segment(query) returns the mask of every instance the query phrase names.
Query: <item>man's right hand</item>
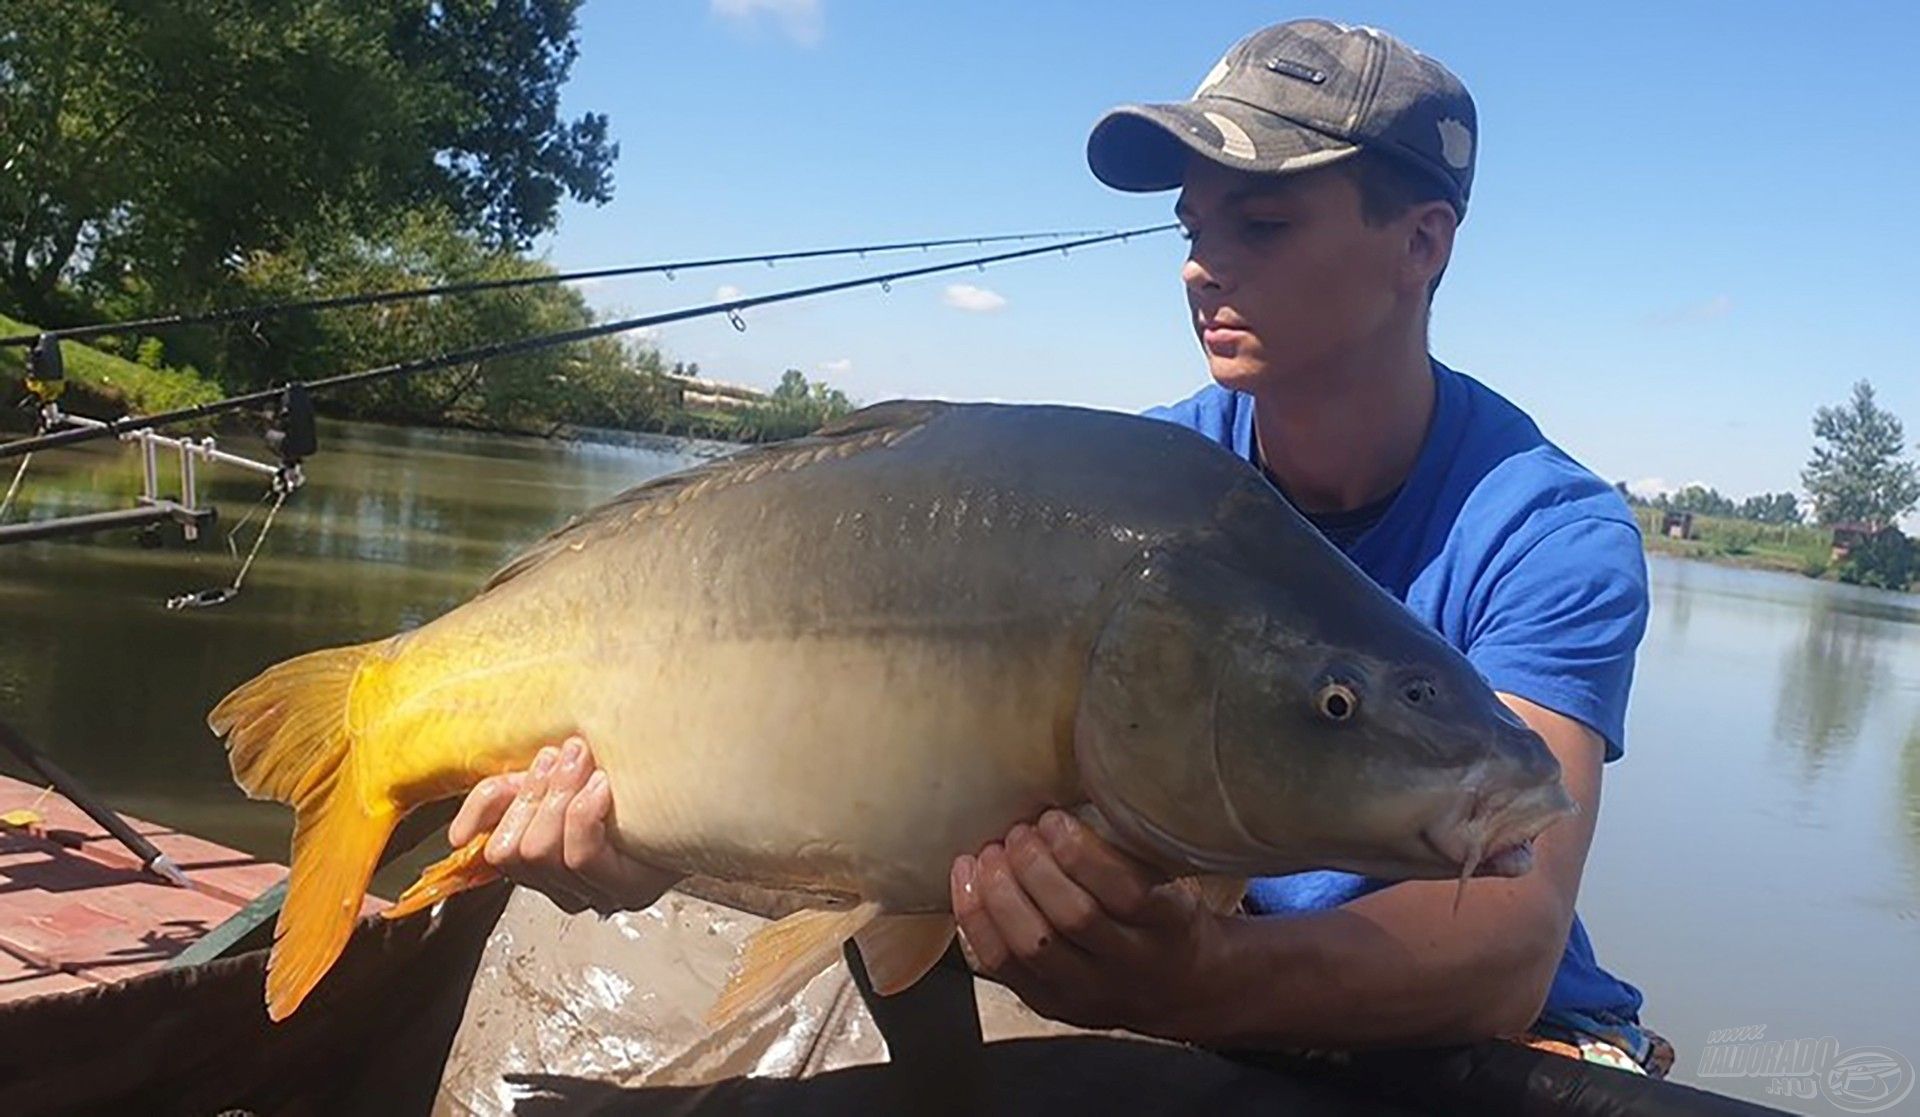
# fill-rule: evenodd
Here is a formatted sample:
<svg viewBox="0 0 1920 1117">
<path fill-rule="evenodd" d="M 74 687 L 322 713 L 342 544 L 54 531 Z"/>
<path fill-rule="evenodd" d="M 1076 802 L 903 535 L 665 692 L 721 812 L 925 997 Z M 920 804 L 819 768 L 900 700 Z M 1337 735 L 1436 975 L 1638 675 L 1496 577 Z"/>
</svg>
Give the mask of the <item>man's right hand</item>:
<svg viewBox="0 0 1920 1117">
<path fill-rule="evenodd" d="M 448 829 L 449 840 L 457 849 L 485 831 L 493 831 L 483 853 L 484 860 L 517 884 L 540 891 L 566 912 L 636 910 L 650 906 L 679 879 L 677 875 L 654 867 L 616 850 L 608 839 L 607 825 L 612 813 L 612 796 L 606 773 L 598 771 L 584 741 L 575 736 L 558 749 L 542 748 L 529 770 L 486 778 L 471 791 Z"/>
</svg>

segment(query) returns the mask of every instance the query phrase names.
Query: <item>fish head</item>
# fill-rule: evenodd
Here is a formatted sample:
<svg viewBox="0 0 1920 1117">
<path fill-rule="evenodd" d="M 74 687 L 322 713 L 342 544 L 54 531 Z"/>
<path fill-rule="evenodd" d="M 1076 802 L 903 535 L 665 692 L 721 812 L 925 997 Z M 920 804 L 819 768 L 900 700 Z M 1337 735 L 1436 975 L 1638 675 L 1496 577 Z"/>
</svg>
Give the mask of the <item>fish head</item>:
<svg viewBox="0 0 1920 1117">
<path fill-rule="evenodd" d="M 1574 806 L 1561 781 L 1560 765 L 1539 734 L 1498 698 L 1463 656 L 1410 615 L 1394 631 L 1306 632 L 1271 619 L 1254 637 L 1223 651 L 1213 723 L 1213 760 L 1226 804 L 1256 859 L 1268 851 L 1308 858 L 1320 866 L 1395 880 L 1519 874 L 1529 868 L 1531 840 Z"/>
<path fill-rule="evenodd" d="M 1557 761 L 1540 736 L 1501 700 L 1458 651 L 1343 560 L 1292 578 L 1233 553 L 1157 554 L 1142 565 L 1110 614 L 1090 662 L 1076 728 L 1076 749 L 1090 797 L 1118 834 L 1144 856 L 1169 866 L 1257 877 L 1326 867 L 1390 879 L 1435 879 L 1525 872 L 1532 838 L 1572 808 Z"/>
</svg>

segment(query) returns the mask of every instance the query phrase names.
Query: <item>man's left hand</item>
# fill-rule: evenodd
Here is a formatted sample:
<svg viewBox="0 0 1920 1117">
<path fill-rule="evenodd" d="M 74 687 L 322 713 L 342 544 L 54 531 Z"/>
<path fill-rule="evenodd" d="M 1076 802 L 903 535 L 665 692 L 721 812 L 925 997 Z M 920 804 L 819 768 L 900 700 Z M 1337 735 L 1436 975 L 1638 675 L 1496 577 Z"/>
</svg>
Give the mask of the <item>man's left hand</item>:
<svg viewBox="0 0 1920 1117">
<path fill-rule="evenodd" d="M 1029 1006 L 1046 1016 L 1091 1029 L 1118 1027 L 1179 1039 L 1185 1020 L 1204 1011 L 1223 946 L 1222 919 L 1202 905 L 1197 892 L 1119 851 L 1066 812 L 1051 809 L 1034 825 L 1016 825 L 1003 842 L 990 844 L 976 856 L 961 856 L 952 865 L 951 898 L 958 925 L 979 971 L 1012 988 Z"/>
</svg>

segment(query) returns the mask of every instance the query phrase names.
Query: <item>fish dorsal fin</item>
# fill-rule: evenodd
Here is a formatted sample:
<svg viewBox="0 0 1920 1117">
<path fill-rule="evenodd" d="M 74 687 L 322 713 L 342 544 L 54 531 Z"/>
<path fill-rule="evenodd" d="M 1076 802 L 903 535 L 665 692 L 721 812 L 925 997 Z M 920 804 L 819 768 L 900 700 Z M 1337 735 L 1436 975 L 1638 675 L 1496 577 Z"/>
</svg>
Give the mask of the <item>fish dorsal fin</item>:
<svg viewBox="0 0 1920 1117">
<path fill-rule="evenodd" d="M 801 438 L 749 448 L 707 464 L 644 482 L 577 516 L 512 559 L 490 578 L 480 592 L 488 592 L 541 566 L 559 554 L 580 550 L 595 540 L 622 529 L 627 523 L 650 512 L 663 515 L 699 496 L 765 476 L 892 445 L 953 405 L 932 401 L 898 400 L 865 407 L 821 428 L 818 432 Z"/>
<path fill-rule="evenodd" d="M 762 929 L 746 943 L 729 980 L 707 1016 L 707 1026 L 716 1031 L 792 997 L 840 957 L 843 944 L 879 916 L 879 904 L 869 901 L 850 909 L 808 909 L 797 912 Z"/>
<path fill-rule="evenodd" d="M 854 936 L 873 989 L 881 995 L 893 995 L 916 984 L 945 954 L 955 934 L 955 922 L 950 913 L 879 916 Z"/>
</svg>

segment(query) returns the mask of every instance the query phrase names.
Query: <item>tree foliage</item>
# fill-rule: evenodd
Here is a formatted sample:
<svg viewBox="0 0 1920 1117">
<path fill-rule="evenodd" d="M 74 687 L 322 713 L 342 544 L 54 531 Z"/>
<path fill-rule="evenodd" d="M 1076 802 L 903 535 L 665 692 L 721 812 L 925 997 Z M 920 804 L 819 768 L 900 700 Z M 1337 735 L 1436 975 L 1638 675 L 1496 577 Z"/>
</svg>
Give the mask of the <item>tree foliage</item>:
<svg viewBox="0 0 1920 1117">
<path fill-rule="evenodd" d="M 133 311 L 205 304 L 219 295 L 236 264 L 261 251 L 277 252 L 380 224 L 407 210 L 432 207 L 496 244 L 518 248 L 553 224 L 561 197 L 604 203 L 615 155 L 604 116 L 559 117 L 558 91 L 574 58 L 574 0 L 11 0 L 0 7 L 0 279 L 10 303 L 38 322 L 56 324 L 75 315 L 73 302 L 130 301 Z"/>
<path fill-rule="evenodd" d="M 673 391 L 661 376 L 662 360 L 655 349 L 604 338 L 489 361 L 482 367 L 460 366 L 375 382 L 328 398 L 329 407 L 346 415 L 539 431 L 560 422 L 631 429 L 671 408 Z M 227 370 L 228 386 L 236 390 L 289 379 L 312 379 L 422 356 L 589 325 L 592 313 L 579 293 L 560 285 L 543 285 L 280 318 L 221 334 L 211 343 L 225 347 L 201 361 Z M 321 249 L 255 254 L 236 270 L 236 280 L 250 301 L 548 274 L 551 268 L 512 253 L 489 250 L 443 215 L 411 214 L 376 237 L 332 240 Z"/>
<path fill-rule="evenodd" d="M 1852 396 L 1845 405 L 1818 408 L 1813 423 L 1817 443 L 1802 477 L 1818 520 L 1822 525 L 1846 522 L 1889 524 L 1920 504 L 1920 469 L 1905 457 L 1904 429 L 1897 417 L 1877 405 L 1871 384 L 1863 379 L 1854 385 Z"/>
<path fill-rule="evenodd" d="M 1906 590 L 1920 575 L 1920 555 L 1916 555 L 1916 545 L 1896 528 L 1888 527 L 1853 546 L 1839 567 L 1836 575 L 1844 582 L 1894 590 Z"/>
<path fill-rule="evenodd" d="M 1762 523 L 1775 525 L 1792 524 L 1802 522 L 1798 498 L 1791 492 L 1776 492 L 1751 496 L 1742 501 L 1734 513 L 1737 517 Z"/>
</svg>

